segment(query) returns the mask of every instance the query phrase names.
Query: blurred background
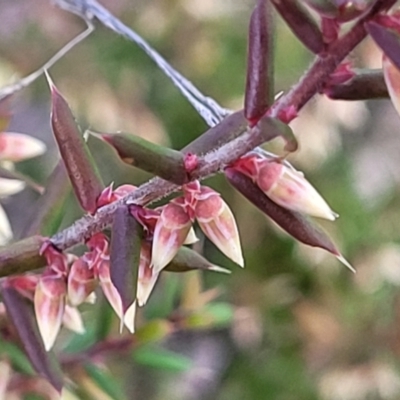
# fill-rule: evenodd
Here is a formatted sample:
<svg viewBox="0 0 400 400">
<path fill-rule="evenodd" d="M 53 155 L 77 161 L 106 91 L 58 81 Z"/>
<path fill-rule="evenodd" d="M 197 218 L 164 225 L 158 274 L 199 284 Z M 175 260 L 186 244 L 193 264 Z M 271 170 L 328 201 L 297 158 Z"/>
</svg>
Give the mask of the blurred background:
<svg viewBox="0 0 400 400">
<path fill-rule="evenodd" d="M 300 143 L 300 150 L 288 160 L 302 170 L 340 217 L 336 222 L 321 223 L 358 272 L 353 275 L 328 253 L 299 244 L 283 232 L 230 187 L 221 175 L 205 183 L 221 192 L 236 216 L 242 240 L 246 265 L 243 270 L 234 265 L 203 237 L 196 249 L 214 263 L 232 269 L 232 275 L 194 272 L 183 274 L 166 273 L 158 283 L 148 305 L 139 311 L 137 324 L 144 342 L 130 354 L 102 359 L 99 368 L 113 388 L 106 391 L 89 370 L 79 375 L 76 370 L 67 371 L 71 380 L 84 387 L 83 380 L 97 382 L 97 393 L 89 385 L 76 393 L 77 398 L 90 399 L 262 400 L 312 400 L 400 399 L 400 189 L 400 120 L 389 100 L 358 102 L 331 101 L 321 96 L 311 101 L 291 125 Z M 97 30 L 50 69 L 51 76 L 68 101 L 82 128 L 105 132 L 126 131 L 178 150 L 206 130 L 206 125 L 168 79 L 136 45 L 97 24 Z M 254 4 L 254 0 L 103 0 L 102 4 L 151 43 L 169 62 L 205 93 L 227 108 L 242 109 L 245 82 L 248 20 Z M 85 28 L 80 19 L 55 7 L 47 0 L 0 0 L 0 87 L 13 82 L 38 68 L 69 40 Z M 43 77 L 13 97 L 10 131 L 27 133 L 47 143 L 48 152 L 39 158 L 19 163 L 16 168 L 44 185 L 56 161 L 57 155 L 49 124 L 49 90 Z M 276 91 L 286 91 L 298 80 L 313 58 L 276 15 Z M 103 326 L 110 326 L 107 335 L 113 336 L 118 323 L 113 315 L 110 323 L 103 303 L 101 314 L 95 306 L 83 311 L 88 334 L 80 338 L 64 332 L 57 342 L 57 352 L 87 349 Z M 90 146 L 106 183 L 142 183 L 149 175 L 119 163 L 113 152 L 95 139 L 90 139 Z M 9 216 L 16 237 L 21 235 L 37 195 L 27 190 L 1 201 Z M 365 40 L 350 57 L 356 67 L 380 67 L 381 55 L 371 40 Z M 180 313 L 193 316 L 183 329 L 162 331 L 163 322 L 172 320 Z M 81 213 L 72 196 L 65 209 L 62 226 L 69 226 Z"/>
</svg>

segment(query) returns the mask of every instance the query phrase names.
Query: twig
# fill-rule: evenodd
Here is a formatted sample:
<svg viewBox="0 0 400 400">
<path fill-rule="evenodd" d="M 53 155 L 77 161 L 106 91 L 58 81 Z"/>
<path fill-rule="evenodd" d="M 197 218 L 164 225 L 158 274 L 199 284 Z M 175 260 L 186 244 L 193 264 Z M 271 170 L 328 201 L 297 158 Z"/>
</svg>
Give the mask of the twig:
<svg viewBox="0 0 400 400">
<path fill-rule="evenodd" d="M 363 40 L 366 35 L 364 23 L 382 8 L 387 8 L 394 4 L 395 0 L 377 0 L 366 13 L 353 27 L 346 35 L 331 44 L 326 54 L 317 57 L 309 69 L 295 86 L 285 95 L 279 98 L 268 112 L 271 117 L 276 117 L 288 107 L 292 106 L 299 110 L 318 92 L 324 83 L 353 48 Z M 132 203 L 143 205 L 156 201 L 179 189 L 178 186 L 154 177 L 148 182 L 140 186 L 137 190 L 118 201 L 102 208 L 93 216 L 85 216 L 66 229 L 53 236 L 51 240 L 61 251 L 85 241 L 95 233 L 107 227 L 111 222 L 113 213 L 119 205 Z M 201 167 L 196 171 L 195 179 L 204 179 L 218 172 L 244 154 L 261 144 L 263 140 L 257 127 L 248 130 L 238 138 L 201 158 L 200 163 Z"/>
<path fill-rule="evenodd" d="M 105 26 L 122 36 L 134 42 L 145 51 L 148 55 L 157 65 L 172 81 L 175 85 L 210 127 L 214 126 L 221 122 L 231 111 L 222 107 L 213 99 L 203 94 L 188 80 L 177 71 L 155 50 L 138 34 L 130 28 L 125 25 L 117 18 L 95 0 L 53 0 L 59 7 L 76 14 L 86 20 L 96 18 Z"/>
<path fill-rule="evenodd" d="M 78 35 L 60 49 L 59 51 L 37 70 L 13 84 L 4 87 L 0 89 L 0 100 L 1 100 L 22 89 L 28 86 L 44 73 L 44 71 L 50 68 L 68 52 L 75 46 L 91 34 L 94 30 L 94 26 L 90 21 L 86 20 L 87 25 L 87 29 Z"/>
</svg>

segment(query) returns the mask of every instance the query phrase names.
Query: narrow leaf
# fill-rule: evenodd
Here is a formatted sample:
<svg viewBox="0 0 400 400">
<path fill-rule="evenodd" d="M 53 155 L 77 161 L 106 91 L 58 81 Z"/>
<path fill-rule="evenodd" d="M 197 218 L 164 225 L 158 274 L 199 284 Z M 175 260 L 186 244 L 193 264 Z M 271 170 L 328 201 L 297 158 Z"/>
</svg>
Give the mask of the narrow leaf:
<svg viewBox="0 0 400 400">
<path fill-rule="evenodd" d="M 101 178 L 85 141 L 76 123 L 73 115 L 66 101 L 48 76 L 49 85 L 51 90 L 52 107 L 51 118 L 51 123 L 54 135 L 62 158 L 64 162 L 76 196 L 82 208 L 87 211 L 93 214 L 97 207 L 96 203 L 97 199 L 104 188 Z"/>
<path fill-rule="evenodd" d="M 169 351 L 160 347 L 156 347 L 151 345 L 145 345 L 135 350 L 133 354 L 133 358 L 137 363 L 151 367 L 180 372 L 186 371 L 193 365 L 190 359 L 184 356 L 174 352 Z"/>
<path fill-rule="evenodd" d="M 271 200 L 248 178 L 244 175 L 232 169 L 228 169 L 224 171 L 228 180 L 235 188 L 264 213 L 267 215 L 283 229 L 297 240 L 303 243 L 314 247 L 318 247 L 326 250 L 339 258 L 342 257 L 341 254 L 327 234 L 315 223 L 304 215 L 297 212 L 286 209 L 278 205 Z"/>
<path fill-rule="evenodd" d="M 93 364 L 86 364 L 84 368 L 86 372 L 93 381 L 108 395 L 115 400 L 122 400 L 126 398 L 121 388 L 120 382 L 117 381 L 114 377 L 104 370 L 98 367 Z"/>
<path fill-rule="evenodd" d="M 0 277 L 23 273 L 29 271 L 43 267 L 46 263 L 45 258 L 39 254 L 40 249 L 45 240 L 42 236 L 33 236 L 14 243 L 0 249 Z"/>
<path fill-rule="evenodd" d="M 60 393 L 63 385 L 63 376 L 54 354 L 45 350 L 38 329 L 34 316 L 33 308 L 16 290 L 11 287 L 7 287 L 7 283 L 4 281 L 1 287 L 2 298 L 8 314 L 15 327 L 30 361 L 35 370 L 42 376 Z"/>
<path fill-rule="evenodd" d="M 382 73 L 382 70 L 378 69 L 374 70 L 359 70 L 355 69 L 354 71 L 356 74 L 348 81 L 342 84 L 333 85 L 326 89 L 324 89 L 324 94 L 333 99 L 348 100 L 365 100 L 379 98 L 386 98 L 389 96 L 388 89 L 385 83 L 385 80 Z"/>
<path fill-rule="evenodd" d="M 135 301 L 137 288 L 138 272 L 140 257 L 141 240 L 142 232 L 141 225 L 131 215 L 126 206 L 121 206 L 115 212 L 112 226 L 110 256 L 110 272 L 111 280 L 118 291 L 122 300 L 123 312 L 125 313 L 131 304 Z"/>
<path fill-rule="evenodd" d="M 296 0 L 272 0 L 273 4 L 292 31 L 309 50 L 316 54 L 321 53 L 324 49 L 324 41 L 320 30 L 318 26 L 307 10 Z"/>
<path fill-rule="evenodd" d="M 378 45 L 397 68 L 400 69 L 400 33 L 393 29 L 387 27 L 375 21 L 371 21 L 366 24 L 366 29 L 371 36 Z"/>
<path fill-rule="evenodd" d="M 181 247 L 177 254 L 171 262 L 165 267 L 164 271 L 177 272 L 185 272 L 198 269 L 201 270 L 215 271 L 217 272 L 230 273 L 230 271 L 215 265 L 210 262 L 205 258 L 201 255 L 195 251 L 189 248 L 185 247 Z"/>
<path fill-rule="evenodd" d="M 245 98 L 245 115 L 251 126 L 255 125 L 259 119 L 263 116 L 273 101 L 274 95 L 273 69 L 274 65 L 273 52 L 273 25 L 270 2 L 265 0 L 258 0 L 250 19 L 249 34 L 249 41 Z"/>
<path fill-rule="evenodd" d="M 24 352 L 15 344 L 9 341 L 1 340 L 0 343 L 0 353 L 10 360 L 11 363 L 16 370 L 28 375 L 32 375 L 35 373 L 32 367 L 30 362 L 27 358 Z"/>
<path fill-rule="evenodd" d="M 64 164 L 61 159 L 54 169 L 47 182 L 45 192 L 37 201 L 34 205 L 29 219 L 23 232 L 26 237 L 35 234 L 41 234 L 45 236 L 50 236 L 57 232 L 64 216 L 64 205 L 67 199 L 71 186 L 65 168 Z"/>
<path fill-rule="evenodd" d="M 130 165 L 134 166 L 148 172 L 156 175 L 164 179 L 175 183 L 181 185 L 187 182 L 188 178 L 184 166 L 184 156 L 181 152 L 161 146 L 157 145 L 135 135 L 123 133 L 117 133 L 115 134 L 99 134 L 100 137 L 113 146 L 123 161 Z"/>
<path fill-rule="evenodd" d="M 248 127 L 248 123 L 244 115 L 243 110 L 234 113 L 228 116 L 217 125 L 211 128 L 182 149 L 182 152 L 189 152 L 201 155 L 216 149 L 238 137 L 246 131 Z"/>
<path fill-rule="evenodd" d="M 265 116 L 260 119 L 260 120 L 257 124 L 258 129 L 263 137 L 265 142 L 269 141 L 277 137 L 282 137 L 286 143 L 285 148 L 284 146 L 285 151 L 292 152 L 296 151 L 298 147 L 298 143 L 296 138 L 293 132 L 289 126 L 278 119 Z"/>
</svg>

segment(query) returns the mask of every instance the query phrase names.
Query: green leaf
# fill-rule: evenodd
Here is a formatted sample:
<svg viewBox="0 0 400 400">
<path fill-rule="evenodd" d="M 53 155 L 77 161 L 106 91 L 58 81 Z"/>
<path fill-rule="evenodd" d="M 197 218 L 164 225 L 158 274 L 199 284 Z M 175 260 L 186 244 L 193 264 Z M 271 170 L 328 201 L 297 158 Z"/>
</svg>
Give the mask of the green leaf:
<svg viewBox="0 0 400 400">
<path fill-rule="evenodd" d="M 126 398 L 123 392 L 122 392 L 120 383 L 110 374 L 104 370 L 92 364 L 86 364 L 84 368 L 87 373 L 94 382 L 107 394 L 112 398 L 116 400 L 122 400 Z"/>
<path fill-rule="evenodd" d="M 150 367 L 179 372 L 187 371 L 192 365 L 192 361 L 187 357 L 182 355 L 162 348 L 149 345 L 140 347 L 133 352 L 133 357 L 134 361 L 142 365 Z"/>
<path fill-rule="evenodd" d="M 10 342 L 2 341 L 0 343 L 0 354 L 7 357 L 13 366 L 13 368 L 21 372 L 29 375 L 33 375 L 35 373 L 28 359 L 18 346 Z"/>
</svg>

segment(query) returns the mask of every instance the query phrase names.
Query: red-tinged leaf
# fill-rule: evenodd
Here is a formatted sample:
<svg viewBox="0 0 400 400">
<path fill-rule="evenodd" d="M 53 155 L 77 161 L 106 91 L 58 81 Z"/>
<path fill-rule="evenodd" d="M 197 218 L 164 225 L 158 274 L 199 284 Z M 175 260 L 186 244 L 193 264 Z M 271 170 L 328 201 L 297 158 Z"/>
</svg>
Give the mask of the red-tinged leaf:
<svg viewBox="0 0 400 400">
<path fill-rule="evenodd" d="M 132 216 L 126 206 L 120 206 L 114 214 L 111 236 L 110 259 L 110 272 L 111 280 L 118 291 L 122 300 L 123 312 L 125 313 L 129 307 L 136 299 L 136 294 L 140 256 L 141 240 L 142 232 L 141 225 Z"/>
<path fill-rule="evenodd" d="M 263 116 L 256 125 L 263 137 L 265 142 L 272 140 L 275 138 L 280 137 L 286 142 L 284 150 L 288 152 L 292 152 L 296 151 L 298 147 L 298 143 L 296 138 L 293 132 L 289 126 L 278 119 L 272 118 L 267 116 Z M 289 111 L 289 115 L 293 116 L 294 111 Z"/>
<path fill-rule="evenodd" d="M 354 100 L 364 100 L 378 98 L 387 98 L 389 95 L 381 69 L 371 70 L 360 70 L 354 69 L 355 75 L 348 81 L 330 87 L 323 90 L 324 94 L 333 99 Z"/>
<path fill-rule="evenodd" d="M 356 18 L 362 14 L 370 5 L 374 0 L 309 0 L 305 0 L 305 2 L 322 16 L 327 18 L 336 19 L 340 22 L 346 22 Z"/>
<path fill-rule="evenodd" d="M 314 247 L 318 247 L 326 250 L 334 255 L 345 263 L 341 254 L 335 245 L 326 233 L 320 227 L 307 217 L 297 212 L 286 209 L 278 205 L 268 198 L 249 178 L 233 169 L 230 168 L 224 171 L 229 182 L 252 203 L 294 238 L 303 243 Z"/>
<path fill-rule="evenodd" d="M 222 122 L 208 130 L 182 149 L 184 153 L 190 152 L 198 155 L 205 154 L 212 150 L 214 150 L 231 141 L 244 133 L 248 127 L 248 122 L 244 116 L 243 109 L 227 116 Z"/>
<path fill-rule="evenodd" d="M 47 182 L 44 194 L 37 200 L 32 209 L 31 215 L 23 232 L 25 237 L 35 234 L 41 234 L 45 236 L 50 236 L 56 233 L 62 221 L 64 214 L 64 205 L 70 191 L 71 186 L 65 168 L 64 163 L 60 160 L 54 169 Z"/>
<path fill-rule="evenodd" d="M 185 169 L 184 156 L 181 152 L 161 146 L 157 145 L 135 135 L 124 133 L 116 133 L 114 134 L 96 134 L 101 138 L 114 147 L 121 159 L 128 164 L 158 176 L 164 179 L 175 183 L 181 185 L 188 181 L 188 177 Z"/>
<path fill-rule="evenodd" d="M 378 45 L 397 68 L 400 69 L 400 32 L 396 31 L 381 24 L 375 21 L 371 21 L 366 24 L 366 29 L 371 36 Z"/>
<path fill-rule="evenodd" d="M 273 69 L 274 65 L 273 50 L 273 23 L 271 13 L 271 7 L 269 1 L 263 0 L 258 0 L 257 4 L 251 16 L 249 30 L 249 40 L 247 70 L 245 101 L 245 116 L 251 126 L 255 125 L 259 119 L 263 116 L 273 101 L 274 94 Z"/>
<path fill-rule="evenodd" d="M 93 214 L 97 208 L 97 199 L 104 188 L 102 181 L 96 166 L 85 141 L 77 125 L 73 115 L 66 101 L 48 77 L 51 91 L 52 108 L 51 117 L 51 123 L 54 135 L 62 158 L 64 162 L 76 196 L 82 208 L 87 211 Z"/>
<path fill-rule="evenodd" d="M 318 26 L 307 10 L 296 0 L 272 0 L 273 4 L 292 31 L 305 46 L 314 53 L 317 54 L 321 53 L 324 49 L 324 41 L 320 30 Z"/>
<path fill-rule="evenodd" d="M 185 272 L 189 271 L 198 270 L 212 271 L 224 273 L 230 273 L 230 271 L 224 268 L 217 266 L 213 264 L 201 255 L 195 251 L 187 247 L 182 246 L 178 251 L 176 255 L 170 263 L 165 267 L 164 271 L 175 272 Z"/>
<path fill-rule="evenodd" d="M 7 286 L 7 282 L 3 282 L 1 289 L 2 298 L 8 314 L 15 327 L 26 353 L 35 370 L 42 376 L 60 393 L 63 385 L 63 377 L 62 372 L 52 352 L 47 352 L 44 347 L 34 316 L 34 312 L 32 307 L 14 288 Z"/>
<path fill-rule="evenodd" d="M 40 255 L 40 250 L 46 239 L 40 236 L 33 236 L 4 247 L 0 248 L 0 277 L 19 274 L 43 267 L 46 263 L 46 260 L 44 256 Z"/>
</svg>

